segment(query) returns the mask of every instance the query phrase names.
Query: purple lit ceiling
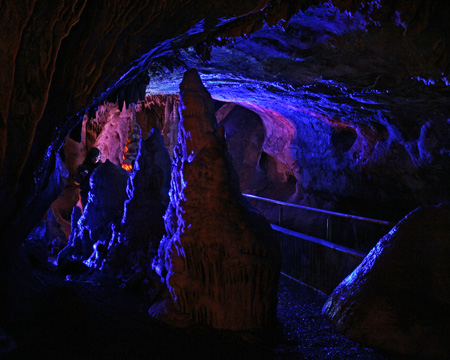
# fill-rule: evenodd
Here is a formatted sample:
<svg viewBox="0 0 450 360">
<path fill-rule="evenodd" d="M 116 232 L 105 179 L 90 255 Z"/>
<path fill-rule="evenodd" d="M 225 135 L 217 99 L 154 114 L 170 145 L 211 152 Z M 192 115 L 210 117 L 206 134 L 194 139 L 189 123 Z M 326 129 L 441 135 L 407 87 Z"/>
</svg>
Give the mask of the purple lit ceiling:
<svg viewBox="0 0 450 360">
<path fill-rule="evenodd" d="M 429 50 L 427 54 L 419 45 L 431 40 L 434 33 L 429 29 L 433 24 L 424 25 L 420 36 L 405 23 L 409 13 L 396 10 L 391 17 L 382 16 L 381 2 L 374 1 L 354 12 L 342 11 L 328 2 L 299 12 L 287 23 L 270 27 L 266 25 L 250 35 L 234 39 L 219 38 L 215 41 L 226 45 L 202 48 L 199 55 L 198 48 L 181 49 L 158 60 L 158 66 L 150 67 L 150 82 L 146 91 L 151 94 L 176 94 L 185 69 L 190 67 L 199 68 L 203 82 L 214 98 L 221 101 L 237 103 L 258 113 L 264 122 L 267 134 L 264 150 L 285 164 L 299 181 L 306 192 L 327 192 L 339 197 L 356 198 L 370 203 L 375 199 L 383 204 L 402 203 L 404 211 L 421 203 L 442 201 L 447 195 L 444 174 L 450 171 L 450 118 L 448 64 L 440 68 Z M 439 37 L 434 44 L 435 53 L 443 52 L 447 43 Z M 197 33 L 202 31 L 202 22 L 193 27 Z M 418 13 L 413 23 L 418 26 Z M 171 64 L 170 69 L 165 66 L 165 62 Z M 408 31 L 414 32 L 409 38 Z"/>
</svg>

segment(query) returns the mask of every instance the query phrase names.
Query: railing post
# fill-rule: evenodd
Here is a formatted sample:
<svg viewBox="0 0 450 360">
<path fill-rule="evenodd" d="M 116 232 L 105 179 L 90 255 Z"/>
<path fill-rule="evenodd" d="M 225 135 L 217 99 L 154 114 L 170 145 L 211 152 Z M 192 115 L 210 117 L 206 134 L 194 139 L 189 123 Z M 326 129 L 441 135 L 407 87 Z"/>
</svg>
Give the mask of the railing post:
<svg viewBox="0 0 450 360">
<path fill-rule="evenodd" d="M 279 226 L 282 226 L 283 222 L 283 207 L 284 206 L 280 205 L 279 210 Z"/>
<path fill-rule="evenodd" d="M 326 240 L 330 242 L 331 242 L 331 221 L 330 217 L 327 217 L 326 228 Z"/>
</svg>

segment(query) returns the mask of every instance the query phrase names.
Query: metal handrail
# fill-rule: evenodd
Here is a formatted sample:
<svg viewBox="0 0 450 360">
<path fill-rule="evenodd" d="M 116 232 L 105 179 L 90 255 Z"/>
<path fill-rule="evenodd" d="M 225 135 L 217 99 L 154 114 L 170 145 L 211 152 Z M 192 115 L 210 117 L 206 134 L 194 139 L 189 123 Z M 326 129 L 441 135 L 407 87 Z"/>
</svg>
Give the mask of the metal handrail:
<svg viewBox="0 0 450 360">
<path fill-rule="evenodd" d="M 317 212 L 341 217 L 348 218 L 355 220 L 363 221 L 388 226 L 393 226 L 395 223 L 389 221 L 374 219 L 353 215 L 342 213 L 325 210 L 304 206 L 285 202 L 268 198 L 260 197 L 255 195 L 247 194 L 242 194 L 246 197 L 264 201 L 280 205 Z"/>
</svg>

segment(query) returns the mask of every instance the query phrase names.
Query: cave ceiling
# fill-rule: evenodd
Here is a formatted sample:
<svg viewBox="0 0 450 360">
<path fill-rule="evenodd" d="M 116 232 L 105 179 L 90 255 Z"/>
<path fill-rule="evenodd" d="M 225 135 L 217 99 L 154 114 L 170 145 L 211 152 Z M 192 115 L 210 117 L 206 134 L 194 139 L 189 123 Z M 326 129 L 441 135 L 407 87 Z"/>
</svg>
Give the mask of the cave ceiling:
<svg viewBox="0 0 450 360">
<path fill-rule="evenodd" d="M 448 6 L 439 7 L 439 2 L 410 2 L 409 7 L 397 2 L 396 7 L 386 9 L 381 2 L 373 1 L 351 11 L 341 9 L 328 2 L 312 6 L 295 14 L 289 21 L 270 26 L 266 24 L 260 29 L 248 35 L 231 39 L 217 37 L 209 44 L 176 50 L 150 66 L 147 94 L 176 94 L 186 68 L 198 68 L 204 84 L 216 100 L 236 103 L 258 113 L 264 122 L 267 134 L 263 150 L 286 165 L 307 193 L 329 192 L 342 197 L 352 197 L 371 202 L 376 198 L 389 206 L 390 202 L 403 203 L 401 212 L 411 210 L 419 204 L 438 202 L 446 199 L 448 192 L 444 179 L 450 168 L 450 86 L 446 36 L 441 32 L 445 27 L 438 19 Z M 203 23 L 198 23 L 195 30 L 201 31 Z"/>
<path fill-rule="evenodd" d="M 441 54 L 425 54 L 426 49 L 419 47 L 417 37 L 407 38 L 408 27 L 402 20 L 402 14 L 396 10 L 395 17 L 382 24 L 372 18 L 379 8 L 379 2 L 372 2 L 372 8 L 365 12 L 354 12 L 342 11 L 327 2 L 300 12 L 293 16 L 289 22 L 273 26 L 266 25 L 250 35 L 229 40 L 220 38 L 215 41 L 225 45 L 208 47 L 207 61 L 203 61 L 196 48 L 180 49 L 160 59 L 154 66 L 150 66 L 150 81 L 146 91 L 151 94 L 176 94 L 185 69 L 191 67 L 199 69 L 204 83 L 216 100 L 235 102 L 261 113 L 268 109 L 287 119 L 299 129 L 313 122 L 322 122 L 334 128 L 351 129 L 356 133 L 367 132 L 378 138 L 373 141 L 390 138 L 409 146 L 420 137 L 420 128 L 431 119 L 448 119 L 450 114 L 448 64 L 443 48 Z M 440 37 L 434 38 L 436 47 L 444 46 L 445 40 Z M 371 154 L 360 154 L 366 157 Z"/>
</svg>

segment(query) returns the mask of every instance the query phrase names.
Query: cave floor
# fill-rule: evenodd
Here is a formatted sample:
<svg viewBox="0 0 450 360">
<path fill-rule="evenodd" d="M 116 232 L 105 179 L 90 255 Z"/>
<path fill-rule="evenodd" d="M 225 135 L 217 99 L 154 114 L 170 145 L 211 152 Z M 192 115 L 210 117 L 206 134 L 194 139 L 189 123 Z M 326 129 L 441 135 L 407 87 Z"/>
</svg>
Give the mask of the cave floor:
<svg viewBox="0 0 450 360">
<path fill-rule="evenodd" d="M 16 348 L 6 359 L 84 359 L 198 359 L 357 359 L 372 360 L 392 359 L 351 341 L 336 332 L 333 328 L 321 315 L 321 308 L 326 298 L 324 294 L 281 274 L 279 289 L 279 301 L 277 311 L 278 326 L 266 334 L 243 333 L 239 334 L 202 327 L 176 328 L 151 319 L 146 313 L 152 299 L 147 296 L 122 290 L 109 279 L 96 277 L 81 281 L 65 281 L 64 276 L 48 271 L 38 275 L 50 290 L 51 295 L 47 298 L 38 315 L 23 322 L 15 324 L 8 332 L 15 342 Z"/>
</svg>

